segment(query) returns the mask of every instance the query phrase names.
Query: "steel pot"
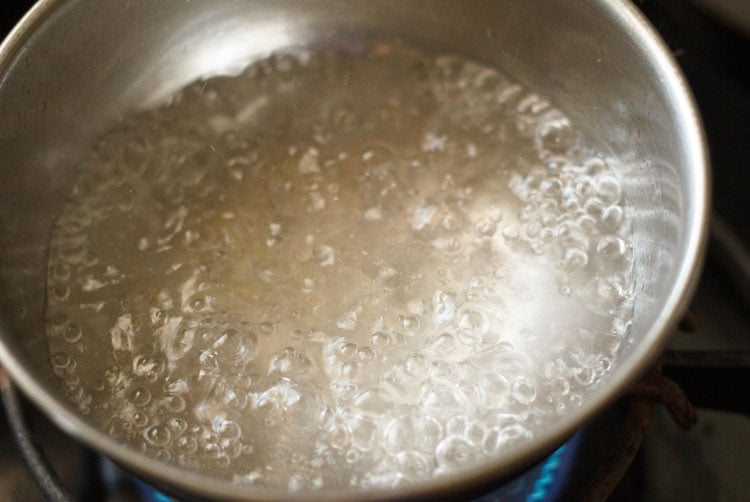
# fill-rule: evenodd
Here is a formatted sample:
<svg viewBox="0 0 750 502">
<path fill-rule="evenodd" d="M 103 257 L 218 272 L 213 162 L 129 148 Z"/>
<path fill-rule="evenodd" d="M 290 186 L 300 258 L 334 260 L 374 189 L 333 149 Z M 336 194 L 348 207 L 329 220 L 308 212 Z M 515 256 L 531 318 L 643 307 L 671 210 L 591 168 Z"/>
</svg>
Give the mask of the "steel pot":
<svg viewBox="0 0 750 502">
<path fill-rule="evenodd" d="M 0 349 L 0 362 L 20 388 L 65 431 L 147 479 L 196 496 L 227 499 L 332 499 L 442 496 L 506 478 L 547 454 L 624 390 L 659 354 L 669 330 L 685 306 L 695 284 L 705 239 L 709 188 L 707 155 L 699 117 L 685 83 L 665 45 L 633 6 L 622 0 L 589 0 L 401 1 L 185 0 L 42 0 L 32 9 L 0 47 Z M 62 397 L 50 367 L 44 331 L 45 285 L 49 235 L 55 216 L 61 212 L 76 172 L 76 159 L 98 134 L 126 110 L 153 105 L 197 77 L 232 72 L 258 57 L 286 46 L 347 43 L 365 40 L 413 43 L 463 55 L 501 68 L 561 107 L 583 130 L 625 161 L 621 176 L 633 212 L 637 295 L 630 339 L 614 369 L 587 401 L 529 441 L 486 464 L 471 470 L 398 489 L 359 493 L 351 489 L 293 494 L 280 490 L 261 490 L 195 474 L 148 457 L 117 442 L 91 424 Z"/>
</svg>

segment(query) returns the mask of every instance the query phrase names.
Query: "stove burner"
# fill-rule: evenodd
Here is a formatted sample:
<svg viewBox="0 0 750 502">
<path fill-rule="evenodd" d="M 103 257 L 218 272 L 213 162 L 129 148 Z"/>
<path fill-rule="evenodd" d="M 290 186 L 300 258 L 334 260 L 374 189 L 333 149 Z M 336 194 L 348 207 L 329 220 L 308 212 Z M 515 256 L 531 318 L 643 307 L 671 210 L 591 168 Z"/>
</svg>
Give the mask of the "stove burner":
<svg viewBox="0 0 750 502">
<path fill-rule="evenodd" d="M 485 495 L 475 499 L 475 502 L 549 502 L 559 500 L 566 486 L 566 481 L 579 451 L 583 431 L 579 431 L 569 440 L 546 459 L 513 481 Z M 105 457 L 101 457 L 101 470 L 107 472 L 107 484 L 111 491 L 116 487 L 121 487 L 127 483 L 131 484 L 138 496 L 138 502 L 170 502 L 175 500 L 140 480 L 123 471 Z"/>
<path fill-rule="evenodd" d="M 575 464 L 575 460 L 578 456 L 585 429 L 581 429 L 577 433 L 542 462 L 514 480 L 484 496 L 478 498 L 475 502 L 503 502 L 507 501 L 516 502 L 539 502 L 560 500 L 566 488 L 569 476 Z"/>
<path fill-rule="evenodd" d="M 575 459 L 579 452 L 583 430 L 581 430 L 543 461 L 516 479 L 489 493 L 476 499 L 475 502 L 544 502 L 560 500 L 565 487 L 568 476 L 574 465 Z M 133 491 L 138 493 L 138 502 L 167 502 L 175 500 L 117 467 L 116 465 L 104 457 L 100 457 L 100 470 L 110 493 L 127 484 L 132 485 Z"/>
</svg>

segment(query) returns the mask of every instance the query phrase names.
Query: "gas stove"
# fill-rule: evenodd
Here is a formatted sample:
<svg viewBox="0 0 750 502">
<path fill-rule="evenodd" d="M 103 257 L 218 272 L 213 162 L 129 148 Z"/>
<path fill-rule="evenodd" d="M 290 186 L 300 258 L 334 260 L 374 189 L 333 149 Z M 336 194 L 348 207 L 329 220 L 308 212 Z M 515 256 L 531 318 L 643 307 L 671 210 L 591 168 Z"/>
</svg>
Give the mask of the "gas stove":
<svg viewBox="0 0 750 502">
<path fill-rule="evenodd" d="M 667 41 L 688 79 L 703 117 L 712 158 L 715 212 L 707 261 L 689 316 L 673 333 L 663 361 L 663 372 L 678 382 L 697 409 L 697 423 L 688 431 L 681 430 L 666 409 L 658 408 L 641 416 L 633 412 L 633 398 L 627 397 L 577 433 L 557 451 L 522 476 L 479 497 L 483 501 L 513 501 L 578 500 L 585 492 L 594 501 L 610 491 L 592 491 L 592 481 L 606 476 L 615 438 L 631 439 L 626 448 L 643 441 L 626 474 L 608 498 L 613 501 L 750 500 L 750 478 L 746 475 L 750 457 L 750 395 L 740 383 L 750 381 L 750 260 L 750 227 L 744 219 L 750 214 L 750 177 L 744 171 L 750 152 L 749 127 L 742 127 L 750 113 L 750 27 L 743 20 L 749 17 L 750 5 L 741 1 L 638 0 L 637 4 Z M 30 430 L 56 473 L 76 500 L 167 501 L 170 497 L 129 475 L 104 458 L 64 434 L 22 398 L 17 409 L 0 410 L 0 500 L 17 501 L 45 500 L 29 469 L 41 468 L 26 465 L 18 451 L 16 434 Z M 0 38 L 4 36 L 32 4 L 30 0 L 6 0 L 0 8 Z M 20 410 L 24 411 L 21 430 L 7 420 Z"/>
</svg>

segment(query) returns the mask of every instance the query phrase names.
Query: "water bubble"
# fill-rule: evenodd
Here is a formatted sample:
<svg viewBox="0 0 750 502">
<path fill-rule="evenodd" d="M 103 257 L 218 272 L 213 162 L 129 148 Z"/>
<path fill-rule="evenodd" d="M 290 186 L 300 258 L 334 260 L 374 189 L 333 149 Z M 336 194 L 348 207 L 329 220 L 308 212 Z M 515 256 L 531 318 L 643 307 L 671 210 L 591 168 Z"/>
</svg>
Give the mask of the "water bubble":
<svg viewBox="0 0 750 502">
<path fill-rule="evenodd" d="M 604 160 L 595 157 L 585 161 L 583 167 L 583 172 L 590 176 L 596 176 L 606 171 L 608 167 L 606 162 Z"/>
<path fill-rule="evenodd" d="M 579 270 L 584 268 L 588 263 L 589 258 L 587 253 L 584 250 L 576 248 L 570 248 L 565 251 L 564 260 L 564 267 L 569 270 Z"/>
<path fill-rule="evenodd" d="M 430 463 L 425 455 L 416 451 L 402 451 L 396 454 L 396 460 L 398 467 L 400 473 L 408 479 L 412 479 L 416 480 L 425 478 L 431 471 Z"/>
<path fill-rule="evenodd" d="M 584 386 L 590 385 L 594 381 L 595 375 L 593 369 L 587 366 L 583 366 L 574 370 L 574 376 L 576 381 L 580 384 Z"/>
<path fill-rule="evenodd" d="M 378 415 L 385 412 L 393 407 L 393 404 L 392 400 L 386 391 L 380 388 L 372 388 L 363 391 L 355 396 L 353 400 L 353 405 L 363 412 Z"/>
<path fill-rule="evenodd" d="M 167 425 L 172 434 L 173 437 L 178 437 L 182 435 L 188 428 L 188 424 L 186 420 L 179 418 L 171 418 L 167 420 Z"/>
<path fill-rule="evenodd" d="M 596 219 L 600 218 L 603 211 L 605 207 L 604 202 L 600 199 L 596 197 L 591 198 L 586 200 L 584 204 L 584 208 L 585 212 Z"/>
<path fill-rule="evenodd" d="M 532 382 L 523 378 L 513 382 L 511 386 L 511 397 L 518 402 L 525 405 L 530 404 L 536 397 L 536 387 Z"/>
<path fill-rule="evenodd" d="M 470 442 L 461 436 L 451 435 L 441 441 L 436 450 L 436 457 L 439 464 L 443 467 L 449 469 L 454 469 L 474 463 L 478 458 L 478 452 Z"/>
<path fill-rule="evenodd" d="M 554 154 L 563 153 L 570 149 L 574 145 L 576 138 L 575 133 L 569 121 L 564 118 L 556 118 L 558 119 L 544 121 L 538 127 L 536 134 L 535 143 L 538 150 L 550 152 Z"/>
<path fill-rule="evenodd" d="M 578 407 L 582 404 L 583 400 L 580 394 L 571 394 L 569 398 L 569 402 L 572 407 Z"/>
<path fill-rule="evenodd" d="M 595 189 L 597 194 L 600 199 L 609 204 L 615 204 L 619 202 L 622 196 L 622 189 L 618 179 L 611 175 L 603 175 L 598 177 L 595 184 Z"/>
<path fill-rule="evenodd" d="M 562 202 L 562 209 L 566 212 L 572 214 L 577 214 L 581 209 L 581 203 L 580 199 L 576 196 L 571 196 L 569 197 L 565 197 Z"/>
<path fill-rule="evenodd" d="M 624 214 L 624 212 L 621 206 L 613 205 L 606 208 L 601 214 L 600 221 L 604 229 L 611 232 L 617 230 L 622 223 Z"/>
<path fill-rule="evenodd" d="M 478 237 L 483 238 L 491 238 L 496 231 L 496 223 L 489 219 L 480 219 L 475 225 L 475 231 Z"/>
<path fill-rule="evenodd" d="M 581 228 L 583 232 L 590 233 L 594 231 L 596 225 L 596 221 L 593 216 L 587 215 L 581 215 L 576 221 L 577 225 Z"/>
<path fill-rule="evenodd" d="M 623 298 L 624 296 L 624 292 L 622 286 L 617 282 L 611 278 L 601 278 L 597 283 L 597 294 L 599 298 L 607 302 L 614 302 Z"/>
<path fill-rule="evenodd" d="M 518 238 L 519 234 L 517 228 L 513 225 L 507 225 L 503 227 L 502 234 L 506 241 L 512 241 Z"/>
<path fill-rule="evenodd" d="M 559 217 L 555 213 L 550 212 L 543 215 L 542 218 L 541 223 L 543 227 L 539 233 L 539 237 L 543 239 L 549 239 L 554 237 L 554 231 L 549 227 L 553 227 L 559 221 Z"/>
<path fill-rule="evenodd" d="M 139 412 L 134 412 L 132 419 L 133 424 L 138 428 L 142 428 L 146 426 L 149 422 L 149 418 L 145 413 Z"/>
<path fill-rule="evenodd" d="M 354 343 L 349 342 L 343 344 L 340 349 L 340 356 L 343 361 L 347 361 L 351 362 L 356 360 L 357 354 L 359 349 L 358 345 Z"/>
<path fill-rule="evenodd" d="M 506 444 L 518 439 L 522 437 L 528 437 L 530 434 L 528 427 L 521 423 L 516 422 L 508 425 L 502 428 L 502 432 Z"/>
<path fill-rule="evenodd" d="M 275 371 L 287 376 L 308 374 L 312 369 L 314 363 L 302 352 L 292 347 L 287 347 L 279 354 L 275 354 L 270 358 L 268 366 L 268 373 Z"/>
<path fill-rule="evenodd" d="M 86 257 L 86 249 L 81 246 L 71 246 L 73 247 L 60 248 L 58 251 L 58 255 L 62 261 L 69 265 L 79 265 L 84 262 L 84 260 Z"/>
<path fill-rule="evenodd" d="M 424 356 L 418 352 L 412 352 L 407 355 L 406 361 L 404 367 L 406 372 L 410 375 L 416 377 L 420 377 L 424 375 L 426 371 L 425 362 Z"/>
<path fill-rule="evenodd" d="M 464 429 L 463 436 L 476 445 L 480 445 L 485 433 L 485 428 L 480 424 L 475 421 L 469 421 L 466 425 Z"/>
<path fill-rule="evenodd" d="M 385 448 L 390 451 L 397 452 L 410 445 L 415 437 L 413 428 L 410 416 L 405 416 L 393 420 L 389 423 L 384 432 Z"/>
<path fill-rule="evenodd" d="M 165 463 L 169 463 L 172 459 L 172 453 L 168 450 L 164 448 L 160 448 L 155 451 L 154 457 L 160 462 Z"/>
<path fill-rule="evenodd" d="M 442 381 L 450 380 L 454 372 L 454 367 L 446 362 L 441 360 L 437 360 L 429 364 L 428 368 L 428 372 L 431 378 L 438 380 L 444 380 Z"/>
<path fill-rule="evenodd" d="M 334 425 L 326 430 L 327 442 L 332 448 L 345 449 L 350 440 L 350 434 L 347 428 L 341 425 Z"/>
<path fill-rule="evenodd" d="M 372 334 L 370 338 L 370 342 L 374 347 L 379 348 L 385 347 L 388 343 L 388 336 L 381 331 L 379 331 Z"/>
<path fill-rule="evenodd" d="M 558 239 L 559 243 L 563 246 L 575 246 L 582 238 L 583 231 L 579 225 L 575 222 L 566 220 L 556 225 L 554 232 L 554 237 Z"/>
<path fill-rule="evenodd" d="M 253 333 L 248 331 L 241 333 L 234 329 L 230 328 L 222 332 L 221 337 L 212 345 L 216 350 L 217 357 L 222 364 L 226 362 L 230 365 L 244 363 L 250 360 L 254 357 L 254 350 L 257 345 L 257 338 Z"/>
<path fill-rule="evenodd" d="M 499 427 L 491 427 L 485 431 L 483 438 L 482 437 L 480 448 L 483 453 L 488 456 L 493 456 L 501 452 L 506 443 L 505 438 Z"/>
<path fill-rule="evenodd" d="M 76 323 L 71 323 L 64 329 L 63 336 L 66 342 L 71 343 L 76 343 L 81 340 L 82 334 L 82 330 Z"/>
<path fill-rule="evenodd" d="M 485 212 L 487 217 L 490 221 L 494 223 L 498 223 L 502 220 L 503 216 L 503 211 L 498 207 L 494 205 L 489 205 Z"/>
<path fill-rule="evenodd" d="M 489 320 L 486 315 L 479 309 L 475 310 L 467 308 L 461 310 L 458 317 L 458 324 L 460 332 L 471 333 L 481 336 L 487 333 L 490 325 Z"/>
<path fill-rule="evenodd" d="M 570 159 L 563 155 L 550 155 L 545 158 L 544 162 L 547 169 L 551 174 L 557 174 L 561 173 L 564 169 L 568 167 L 570 163 Z"/>
<path fill-rule="evenodd" d="M 190 304 L 193 310 L 198 311 L 202 310 L 206 304 L 205 299 L 202 297 L 197 297 L 192 300 Z"/>
<path fill-rule="evenodd" d="M 190 328 L 179 328 L 176 322 L 171 322 L 161 330 L 169 330 L 170 333 L 174 333 L 173 337 L 168 337 L 165 352 L 169 359 L 174 360 L 184 357 L 193 347 L 196 331 Z M 158 319 L 159 315 L 154 315 L 151 320 Z M 179 318 L 175 320 L 179 323 Z M 156 311 L 156 314 L 162 311 Z"/>
<path fill-rule="evenodd" d="M 340 376 L 346 379 L 351 379 L 355 378 L 358 372 L 359 366 L 355 363 L 346 363 L 341 366 L 340 372 Z"/>
<path fill-rule="evenodd" d="M 625 260 L 632 263 L 634 259 L 634 249 L 633 242 L 629 239 L 623 241 L 624 245 L 623 256 Z M 626 281 L 630 281 L 627 278 Z"/>
<path fill-rule="evenodd" d="M 597 359 L 598 370 L 600 374 L 604 374 L 610 370 L 612 366 L 612 361 L 610 358 L 603 356 L 598 356 Z"/>
<path fill-rule="evenodd" d="M 55 369 L 64 369 L 68 368 L 71 364 L 72 360 L 69 354 L 62 352 L 56 352 L 50 356 L 50 362 Z"/>
<path fill-rule="evenodd" d="M 212 429 L 216 435 L 216 439 L 222 449 L 226 449 L 230 445 L 238 441 L 242 434 L 241 429 L 237 423 L 233 421 L 224 419 L 218 420 L 215 418 L 212 423 Z"/>
<path fill-rule="evenodd" d="M 361 455 L 357 450 L 351 449 L 346 452 L 345 457 L 346 462 L 350 464 L 354 464 L 358 462 L 360 460 L 361 456 Z"/>
<path fill-rule="evenodd" d="M 196 453 L 198 449 L 198 442 L 194 437 L 190 436 L 182 436 L 178 438 L 177 443 L 178 450 L 183 453 L 189 455 Z"/>
<path fill-rule="evenodd" d="M 363 347 L 358 350 L 357 357 L 358 361 L 367 362 L 365 361 L 370 361 L 374 360 L 376 356 L 376 352 L 370 347 Z"/>
<path fill-rule="evenodd" d="M 70 288 L 66 285 L 57 285 L 52 288 L 52 294 L 55 300 L 59 301 L 63 301 L 67 300 L 70 294 Z"/>
<path fill-rule="evenodd" d="M 524 226 L 524 230 L 528 238 L 532 238 L 536 237 L 540 232 L 542 228 L 539 222 L 535 221 L 531 221 Z"/>
<path fill-rule="evenodd" d="M 585 200 L 593 196 L 594 188 L 594 184 L 593 180 L 590 176 L 584 175 L 578 175 L 572 180 L 572 186 L 574 190 L 575 195 L 581 199 Z"/>
<path fill-rule="evenodd" d="M 361 450 L 366 451 L 370 450 L 375 447 L 378 439 L 379 428 L 376 421 L 371 418 L 364 416 L 354 416 L 350 422 L 350 427 L 352 440 L 355 446 Z"/>
<path fill-rule="evenodd" d="M 625 250 L 624 242 L 620 238 L 613 236 L 603 236 L 597 244 L 597 253 L 606 260 L 615 260 L 621 257 Z"/>
<path fill-rule="evenodd" d="M 466 417 L 462 415 L 457 415 L 450 418 L 446 423 L 446 434 L 451 435 L 459 435 L 463 434 L 466 428 L 468 421 Z"/>
<path fill-rule="evenodd" d="M 137 388 L 132 392 L 131 396 L 131 400 L 134 405 L 139 407 L 143 407 L 149 404 L 152 397 L 151 393 L 148 389 L 144 388 Z"/>
<path fill-rule="evenodd" d="M 143 436 L 150 445 L 157 446 L 166 446 L 169 442 L 171 438 L 171 434 L 168 428 L 163 425 L 154 425 L 146 430 L 143 435 Z"/>
<path fill-rule="evenodd" d="M 133 373 L 137 376 L 147 376 L 156 370 L 159 364 L 149 356 L 142 354 L 140 354 L 133 358 L 132 366 L 133 368 Z"/>
<path fill-rule="evenodd" d="M 551 390 L 554 396 L 563 396 L 568 394 L 570 390 L 570 385 L 569 381 L 565 378 L 560 377 L 556 377 L 550 384 Z"/>
<path fill-rule="evenodd" d="M 411 332 L 415 330 L 419 327 L 419 319 L 417 316 L 413 316 L 407 315 L 408 316 L 398 315 L 398 320 L 402 328 L 408 332 Z"/>
<path fill-rule="evenodd" d="M 557 197 L 560 193 L 562 189 L 562 185 L 559 179 L 553 178 L 548 178 L 550 179 L 545 179 L 540 183 L 539 188 L 542 194 L 549 197 Z M 556 205 L 555 201 L 551 200 L 540 206 L 543 210 L 547 210 L 554 209 Z"/>
<path fill-rule="evenodd" d="M 259 328 L 261 332 L 262 333 L 269 336 L 273 334 L 275 330 L 275 324 L 268 322 L 264 322 L 260 324 Z"/>
<path fill-rule="evenodd" d="M 55 280 L 63 282 L 68 280 L 71 276 L 71 270 L 69 266 L 65 263 L 59 263 L 54 266 L 51 270 L 52 275 Z"/>
<path fill-rule="evenodd" d="M 169 395 L 164 398 L 164 405 L 167 410 L 173 413 L 179 413 L 185 410 L 186 406 L 186 402 L 185 398 L 179 395 Z"/>
<path fill-rule="evenodd" d="M 83 399 L 85 395 L 85 391 L 80 385 L 72 383 L 66 382 L 63 387 L 66 395 L 69 399 L 75 403 L 79 402 Z"/>
<path fill-rule="evenodd" d="M 435 354 L 442 357 L 452 354 L 456 350 L 457 344 L 455 337 L 449 333 L 442 333 L 436 338 L 431 347 Z"/>
</svg>

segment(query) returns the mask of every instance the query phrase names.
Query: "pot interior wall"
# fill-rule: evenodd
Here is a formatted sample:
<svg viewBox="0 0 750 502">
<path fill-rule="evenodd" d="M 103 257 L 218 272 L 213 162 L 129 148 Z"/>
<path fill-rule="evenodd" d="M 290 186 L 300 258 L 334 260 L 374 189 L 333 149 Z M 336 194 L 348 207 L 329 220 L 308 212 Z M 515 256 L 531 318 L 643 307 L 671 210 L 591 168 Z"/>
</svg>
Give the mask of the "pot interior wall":
<svg viewBox="0 0 750 502">
<path fill-rule="evenodd" d="M 611 24 L 618 16 L 607 2 L 575 1 L 449 1 L 421 2 L 279 1 L 271 2 L 231 0 L 137 2 L 68 0 L 36 14 L 33 32 L 18 33 L 6 46 L 0 71 L 0 309 L 3 336 L 16 357 L 42 380 L 54 396 L 44 333 L 44 305 L 48 240 L 54 217 L 60 213 L 75 176 L 77 158 L 99 133 L 127 110 L 153 105 L 197 77 L 235 71 L 254 58 L 289 45 L 342 45 L 367 38 L 414 45 L 437 51 L 459 53 L 499 67 L 554 102 L 603 147 L 626 161 L 622 176 L 633 215 L 639 291 L 630 345 L 620 361 L 627 361 L 635 349 L 659 336 L 649 328 L 662 316 L 681 264 L 686 260 L 688 234 L 696 214 L 689 201 L 697 184 L 690 157 L 696 146 L 685 146 L 691 139 L 659 65 L 663 62 L 647 56 L 648 48 Z"/>
</svg>

